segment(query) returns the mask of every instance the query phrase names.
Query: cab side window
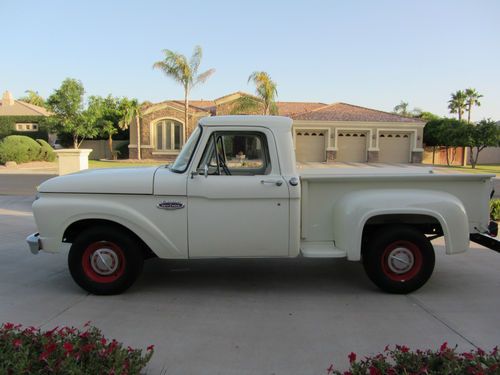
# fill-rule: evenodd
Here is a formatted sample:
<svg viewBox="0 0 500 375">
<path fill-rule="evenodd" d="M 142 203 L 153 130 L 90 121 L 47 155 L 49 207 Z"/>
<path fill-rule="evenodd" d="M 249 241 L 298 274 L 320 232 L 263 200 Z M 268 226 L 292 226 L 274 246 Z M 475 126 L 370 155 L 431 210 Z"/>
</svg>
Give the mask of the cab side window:
<svg viewBox="0 0 500 375">
<path fill-rule="evenodd" d="M 206 165 L 209 175 L 262 175 L 269 174 L 271 170 L 269 154 L 267 144 L 266 137 L 263 133 L 255 132 L 214 132 L 210 137 L 197 170 L 203 171 Z"/>
</svg>

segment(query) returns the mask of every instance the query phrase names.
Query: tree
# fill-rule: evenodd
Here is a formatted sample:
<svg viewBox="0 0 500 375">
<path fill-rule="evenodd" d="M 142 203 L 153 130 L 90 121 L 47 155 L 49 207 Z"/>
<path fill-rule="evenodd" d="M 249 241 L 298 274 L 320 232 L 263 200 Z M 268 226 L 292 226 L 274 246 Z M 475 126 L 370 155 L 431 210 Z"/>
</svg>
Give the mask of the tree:
<svg viewBox="0 0 500 375">
<path fill-rule="evenodd" d="M 141 106 L 137 99 L 128 100 L 124 99 L 121 104 L 122 117 L 119 123 L 120 128 L 123 129 L 129 128 L 132 121 L 135 120 L 136 125 L 137 145 L 137 159 L 141 161 L 141 124 L 140 120 L 142 116 L 141 110 Z"/>
<path fill-rule="evenodd" d="M 102 137 L 107 137 L 110 154 L 112 158 L 116 158 L 116 154 L 113 149 L 113 136 L 118 133 L 118 129 L 120 121 L 123 117 L 123 113 L 122 102 L 128 99 L 120 99 L 109 95 L 105 98 L 98 96 L 90 96 L 88 103 L 88 107 L 84 114 L 86 120 L 93 123 Z"/>
<path fill-rule="evenodd" d="M 241 96 L 236 102 L 231 112 L 235 114 L 240 113 L 260 112 L 265 115 L 278 115 L 278 109 L 276 104 L 277 92 L 277 85 L 271 78 L 267 72 L 261 71 L 256 71 L 251 74 L 248 79 L 248 82 L 252 81 L 256 87 L 256 97 L 248 96 Z"/>
<path fill-rule="evenodd" d="M 401 101 L 400 104 L 396 105 L 393 110 L 394 113 L 404 116 L 408 116 L 409 114 L 409 103 L 404 101 Z"/>
<path fill-rule="evenodd" d="M 500 146 L 500 126 L 490 119 L 484 119 L 476 125 L 467 125 L 467 144 L 470 148 L 470 163 L 473 169 L 476 167 L 480 152 L 487 147 L 496 147 Z"/>
<path fill-rule="evenodd" d="M 476 91 L 477 90 L 472 88 L 468 88 L 465 90 L 466 100 L 466 110 L 468 115 L 467 120 L 467 121 L 470 125 L 471 111 L 473 106 L 480 106 L 481 104 L 478 100 L 484 96 L 480 94 Z"/>
<path fill-rule="evenodd" d="M 454 93 L 451 94 L 451 99 L 447 102 L 449 103 L 448 107 L 450 111 L 452 114 L 456 113 L 459 121 L 461 120 L 465 110 L 467 101 L 467 97 L 464 91 L 463 90 L 459 90 Z"/>
<path fill-rule="evenodd" d="M 462 146 L 466 146 L 466 130 L 467 124 L 460 120 L 443 118 L 441 119 L 431 120 L 426 125 L 424 129 L 424 143 L 428 146 L 433 146 L 433 164 L 434 162 L 434 158 L 435 148 L 439 146 L 445 147 L 447 163 L 450 166 L 456 156 L 456 148 Z M 450 160 L 450 150 L 452 155 Z"/>
<path fill-rule="evenodd" d="M 19 98 L 19 100 L 24 102 L 42 107 L 45 107 L 46 105 L 45 101 L 42 96 L 40 96 L 38 92 L 33 90 L 26 90 L 25 92 L 27 95 L 23 97 Z"/>
<path fill-rule="evenodd" d="M 210 69 L 202 73 L 198 74 L 199 65 L 200 65 L 202 57 L 202 49 L 200 46 L 196 46 L 189 62 L 185 56 L 167 49 L 163 50 L 164 55 L 164 59 L 153 64 L 153 69 L 159 69 L 166 75 L 182 85 L 184 89 L 184 124 L 187 130 L 188 128 L 188 117 L 189 95 L 191 90 L 197 85 L 206 81 L 215 71 L 215 69 Z"/>
<path fill-rule="evenodd" d="M 92 137 L 96 135 L 98 131 L 92 122 L 89 121 L 83 114 L 83 102 L 84 88 L 81 82 L 75 79 L 67 78 L 62 83 L 59 89 L 56 89 L 52 95 L 47 100 L 47 104 L 54 115 L 50 117 L 48 121 L 51 127 L 59 132 L 68 133 L 72 136 L 73 146 L 76 150 L 86 137 Z"/>
</svg>

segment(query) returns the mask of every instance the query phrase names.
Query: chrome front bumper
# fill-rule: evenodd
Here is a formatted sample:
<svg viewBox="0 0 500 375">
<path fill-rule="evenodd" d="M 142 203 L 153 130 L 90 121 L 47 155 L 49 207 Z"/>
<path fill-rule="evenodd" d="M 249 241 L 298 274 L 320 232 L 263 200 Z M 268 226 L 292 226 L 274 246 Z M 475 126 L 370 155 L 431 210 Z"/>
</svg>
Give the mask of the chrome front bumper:
<svg viewBox="0 0 500 375">
<path fill-rule="evenodd" d="M 27 242 L 31 252 L 34 254 L 38 254 L 38 252 L 42 249 L 41 244 L 40 238 L 39 237 L 39 233 L 32 233 L 34 234 L 29 235 L 26 239 Z"/>
</svg>

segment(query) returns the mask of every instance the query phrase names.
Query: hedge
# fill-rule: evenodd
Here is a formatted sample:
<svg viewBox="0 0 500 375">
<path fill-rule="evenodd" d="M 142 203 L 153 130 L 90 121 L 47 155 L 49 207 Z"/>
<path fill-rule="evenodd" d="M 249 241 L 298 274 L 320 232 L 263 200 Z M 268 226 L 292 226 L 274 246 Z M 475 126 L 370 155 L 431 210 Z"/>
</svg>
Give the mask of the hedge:
<svg viewBox="0 0 500 375">
<path fill-rule="evenodd" d="M 45 141 L 41 139 L 38 142 L 27 136 L 15 135 L 6 137 L 0 141 L 0 164 L 4 164 L 9 161 L 14 161 L 17 163 L 24 163 L 32 161 L 55 161 L 55 154 L 51 146 Z"/>
<path fill-rule="evenodd" d="M 41 148 L 38 160 L 48 161 L 50 162 L 55 161 L 56 157 L 56 153 L 55 155 L 53 148 L 52 148 L 49 143 L 42 139 L 37 139 L 36 141 L 40 144 Z"/>
<path fill-rule="evenodd" d="M 21 135 L 29 137 L 33 139 L 39 139 L 48 140 L 48 130 L 46 124 L 46 117 L 42 116 L 0 116 L 0 139 L 12 135 Z M 38 123 L 39 127 L 39 131 L 27 132 L 15 131 L 15 123 Z"/>
</svg>

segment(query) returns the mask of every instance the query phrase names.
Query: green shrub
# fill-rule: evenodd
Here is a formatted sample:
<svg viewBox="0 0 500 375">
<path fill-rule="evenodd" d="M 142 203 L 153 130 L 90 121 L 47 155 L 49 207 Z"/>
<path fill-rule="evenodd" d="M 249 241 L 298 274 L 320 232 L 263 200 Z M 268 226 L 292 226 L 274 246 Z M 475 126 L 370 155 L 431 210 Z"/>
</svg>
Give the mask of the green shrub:
<svg viewBox="0 0 500 375">
<path fill-rule="evenodd" d="M 148 347 L 144 354 L 141 349 L 126 347 L 115 340 L 109 340 L 104 337 L 99 329 L 92 327 L 87 323 L 82 330 L 72 327 L 55 328 L 49 331 L 43 332 L 39 329 L 34 327 L 24 328 L 20 325 L 5 323 L 0 328 L 0 374 L 29 374 L 62 375 L 71 374 L 75 375 L 98 374 L 139 374 L 153 356 L 153 346 Z"/>
<path fill-rule="evenodd" d="M 0 163 L 4 164 L 8 161 L 14 161 L 17 163 L 23 163 L 35 160 L 38 160 L 41 150 L 41 146 L 33 139 L 29 137 L 16 135 L 5 137 L 0 143 Z"/>
<path fill-rule="evenodd" d="M 402 345 L 398 345 L 393 349 L 386 347 L 383 353 L 365 357 L 358 362 L 356 353 L 350 353 L 348 357 L 350 364 L 348 371 L 341 372 L 332 365 L 325 371 L 328 375 L 393 375 L 416 374 L 438 375 L 447 374 L 447 375 L 480 374 L 484 375 L 488 374 L 495 375 L 499 374 L 500 366 L 500 355 L 497 347 L 488 353 L 479 348 L 468 352 L 458 353 L 455 348 L 448 347 L 446 342 L 441 345 L 439 350 L 434 351 L 429 349 L 412 351 L 406 346 Z"/>
<path fill-rule="evenodd" d="M 494 199 L 490 200 L 490 213 L 491 219 L 495 220 L 496 221 L 500 221 L 500 199 Z"/>
<path fill-rule="evenodd" d="M 49 143 L 42 139 L 37 139 L 37 141 L 40 145 L 41 147 L 40 154 L 38 160 L 47 161 L 51 162 L 56 160 L 56 155 L 53 149 L 50 145 Z"/>
</svg>

